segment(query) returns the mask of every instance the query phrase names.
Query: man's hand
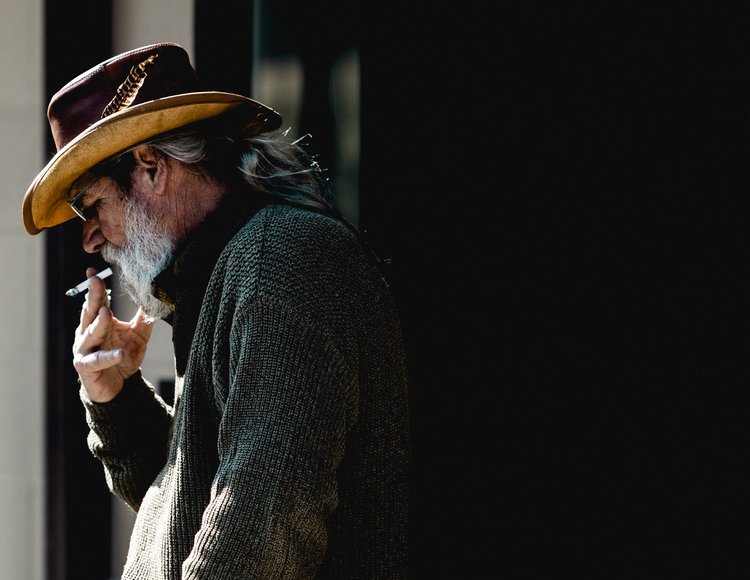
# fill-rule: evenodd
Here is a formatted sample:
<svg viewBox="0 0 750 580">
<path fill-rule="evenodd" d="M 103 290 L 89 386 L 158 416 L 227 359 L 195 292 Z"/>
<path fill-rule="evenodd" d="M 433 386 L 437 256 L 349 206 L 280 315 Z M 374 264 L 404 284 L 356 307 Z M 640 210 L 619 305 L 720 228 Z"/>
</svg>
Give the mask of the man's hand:
<svg viewBox="0 0 750 580">
<path fill-rule="evenodd" d="M 87 296 L 81 311 L 80 324 L 76 330 L 73 351 L 73 363 L 90 400 L 96 402 L 107 402 L 114 398 L 122 388 L 124 380 L 133 375 L 141 366 L 151 334 L 153 326 L 140 308 L 130 322 L 123 322 L 114 317 L 111 310 L 104 282 L 95 276 L 96 270 L 89 268 L 86 274 L 91 280 Z"/>
</svg>

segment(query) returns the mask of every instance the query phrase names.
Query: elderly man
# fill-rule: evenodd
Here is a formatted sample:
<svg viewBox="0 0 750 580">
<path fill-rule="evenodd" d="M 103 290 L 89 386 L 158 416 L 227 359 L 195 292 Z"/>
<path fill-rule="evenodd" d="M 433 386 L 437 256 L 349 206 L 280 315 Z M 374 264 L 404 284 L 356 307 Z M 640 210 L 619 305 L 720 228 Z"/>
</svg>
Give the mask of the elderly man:
<svg viewBox="0 0 750 580">
<path fill-rule="evenodd" d="M 71 81 L 51 99 L 48 115 L 58 151 L 28 189 L 23 202 L 24 225 L 32 235 L 77 216 L 82 219 L 84 250 L 100 254 L 117 269 L 125 288 L 140 307 L 132 321 L 119 321 L 111 312 L 104 282 L 93 275 L 76 334 L 73 354 L 90 431 L 89 447 L 104 466 L 108 486 L 138 512 L 123 579 L 353 578 L 400 578 L 406 575 L 406 484 L 408 449 L 406 374 L 400 329 L 394 305 L 376 259 L 353 228 L 326 202 L 319 168 L 277 130 L 282 120 L 274 110 L 242 96 L 201 89 L 184 49 L 167 43 L 137 49 L 110 59 Z M 176 376 L 175 405 L 167 406 L 140 374 L 153 320 L 158 317 L 172 324 Z"/>
</svg>

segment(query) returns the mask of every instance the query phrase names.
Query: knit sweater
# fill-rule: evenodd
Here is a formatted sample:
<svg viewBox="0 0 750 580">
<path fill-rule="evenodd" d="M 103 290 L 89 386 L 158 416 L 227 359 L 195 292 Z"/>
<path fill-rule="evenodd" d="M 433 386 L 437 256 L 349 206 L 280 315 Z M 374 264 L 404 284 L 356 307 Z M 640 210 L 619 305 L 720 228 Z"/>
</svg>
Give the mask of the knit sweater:
<svg viewBox="0 0 750 580">
<path fill-rule="evenodd" d="M 176 373 L 175 406 L 166 405 L 139 373 L 128 379 L 119 395 L 106 404 L 93 403 L 81 392 L 90 429 L 89 448 L 103 463 L 108 486 L 137 512 L 123 579 L 368 578 L 393 579 L 406 577 L 406 529 L 408 426 L 405 361 L 399 324 L 390 292 L 371 255 L 347 226 L 333 217 L 286 205 L 257 203 L 248 196 L 231 195 L 180 249 L 177 260 L 156 279 L 156 295 L 174 307 L 172 320 Z"/>
</svg>

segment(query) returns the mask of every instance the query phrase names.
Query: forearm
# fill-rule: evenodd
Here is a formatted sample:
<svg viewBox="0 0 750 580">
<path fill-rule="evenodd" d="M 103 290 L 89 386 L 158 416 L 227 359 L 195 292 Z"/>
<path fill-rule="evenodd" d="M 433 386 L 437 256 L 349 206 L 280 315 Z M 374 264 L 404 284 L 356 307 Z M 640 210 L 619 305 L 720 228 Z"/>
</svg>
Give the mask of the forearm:
<svg viewBox="0 0 750 580">
<path fill-rule="evenodd" d="M 106 403 L 94 403 L 89 400 L 83 388 L 81 388 L 81 398 L 86 410 L 86 417 L 90 430 L 88 441 L 92 453 L 102 462 L 110 489 L 137 511 L 146 491 L 165 463 L 171 416 L 168 408 L 138 372 L 126 381 L 121 392 L 112 400 Z"/>
</svg>

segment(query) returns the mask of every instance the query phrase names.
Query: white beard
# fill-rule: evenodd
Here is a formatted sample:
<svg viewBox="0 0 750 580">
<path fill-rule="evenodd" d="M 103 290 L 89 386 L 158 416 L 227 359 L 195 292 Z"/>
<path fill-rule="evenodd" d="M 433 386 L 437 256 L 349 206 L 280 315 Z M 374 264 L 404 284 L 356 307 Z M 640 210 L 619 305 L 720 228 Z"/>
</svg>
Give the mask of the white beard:
<svg viewBox="0 0 750 580">
<path fill-rule="evenodd" d="M 119 278 L 123 288 L 135 303 L 143 309 L 148 316 L 154 319 L 166 317 L 171 311 L 170 307 L 151 294 L 152 281 L 171 262 L 175 249 L 175 244 L 164 234 L 159 231 L 157 218 L 150 213 L 147 208 L 133 197 L 123 199 L 123 220 L 125 231 L 126 243 L 121 247 L 116 247 L 109 243 L 105 244 L 101 251 L 103 258 L 108 262 L 116 265 L 119 271 Z"/>
</svg>

